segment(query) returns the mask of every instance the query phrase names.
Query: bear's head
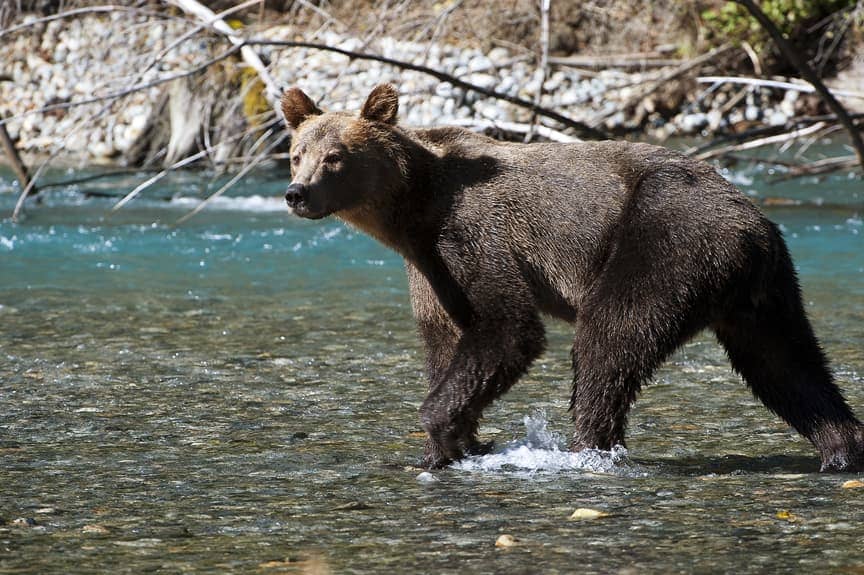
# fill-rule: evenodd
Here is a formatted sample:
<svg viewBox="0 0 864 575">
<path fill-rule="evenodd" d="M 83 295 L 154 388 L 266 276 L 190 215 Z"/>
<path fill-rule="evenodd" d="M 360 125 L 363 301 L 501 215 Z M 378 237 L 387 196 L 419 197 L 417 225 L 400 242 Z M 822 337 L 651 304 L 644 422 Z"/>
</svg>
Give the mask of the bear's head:
<svg viewBox="0 0 864 575">
<path fill-rule="evenodd" d="M 395 126 L 398 109 L 398 93 L 392 85 L 383 84 L 375 87 L 367 98 L 358 115 L 337 112 L 323 113 L 310 98 L 298 88 L 291 88 L 283 94 L 281 102 L 286 122 L 294 131 L 290 151 L 292 182 L 286 190 L 286 201 L 295 215 L 316 220 L 338 212 L 345 213 L 373 206 L 404 178 L 405 164 L 400 148 L 398 131 Z"/>
</svg>

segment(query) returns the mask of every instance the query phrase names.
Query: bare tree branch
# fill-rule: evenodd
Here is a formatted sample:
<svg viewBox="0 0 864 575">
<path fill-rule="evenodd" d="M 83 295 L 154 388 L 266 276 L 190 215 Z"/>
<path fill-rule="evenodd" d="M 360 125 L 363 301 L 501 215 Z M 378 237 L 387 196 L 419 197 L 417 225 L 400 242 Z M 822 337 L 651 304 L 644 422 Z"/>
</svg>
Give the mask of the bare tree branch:
<svg viewBox="0 0 864 575">
<path fill-rule="evenodd" d="M 191 211 L 187 214 L 176 221 L 174 225 L 180 225 L 187 221 L 201 211 L 205 206 L 228 190 L 269 155 L 269 153 L 284 141 L 291 134 L 287 131 L 283 131 L 278 137 L 248 163 L 232 178 L 221 188 L 209 196 Z M 267 137 L 272 133 L 272 129 L 262 136 L 261 141 Z"/>
<path fill-rule="evenodd" d="M 172 80 L 192 75 L 228 57 L 239 50 L 240 46 L 235 45 L 224 53 L 190 70 L 170 76 L 161 78 L 154 81 L 115 92 L 104 97 L 92 98 L 84 101 L 63 103 L 46 106 L 40 109 L 29 111 L 13 118 L 17 118 L 53 109 L 68 108 L 106 100 L 110 101 L 95 116 L 99 116 L 109 109 L 117 98 L 161 84 Z M 59 154 L 63 146 L 58 146 L 51 156 L 42 163 L 31 179 L 29 185 L 23 190 L 18 199 L 11 215 L 11 220 L 16 222 L 27 197 L 30 193 L 47 165 Z M 12 118 L 0 120 L 1 127 Z M 64 137 L 64 142 L 71 136 L 72 131 Z"/>
<path fill-rule="evenodd" d="M 35 190 L 35 187 L 30 185 L 31 178 L 28 170 L 19 155 L 14 143 L 8 133 L 4 124 L 0 124 L 0 146 L 6 154 L 20 184 L 22 190 Z"/>
<path fill-rule="evenodd" d="M 836 115 L 848 132 L 862 168 L 864 168 L 864 140 L 845 109 L 826 87 L 804 58 L 795 50 L 768 16 L 751 0 L 734 0 L 745 7 L 770 35 L 785 59 L 797 68 L 802 77 L 810 83 L 826 104 Z"/>
<path fill-rule="evenodd" d="M 802 83 L 786 82 L 774 80 L 734 76 L 701 76 L 696 78 L 697 83 L 706 84 L 724 83 L 737 84 L 780 89 L 790 91 L 796 91 L 804 93 L 813 93 L 817 91 L 813 85 Z M 829 90 L 835 97 L 864 99 L 864 92 L 858 92 L 842 90 Z"/>
<path fill-rule="evenodd" d="M 276 85 L 257 53 L 241 38 L 239 34 L 212 11 L 195 0 L 166 0 L 177 6 L 186 12 L 194 15 L 205 22 L 209 22 L 213 29 L 226 37 L 236 47 L 240 49 L 241 55 L 246 63 L 255 70 L 265 87 L 265 96 L 273 109 L 281 115 L 281 109 L 279 102 L 281 95 L 281 91 Z"/>
<path fill-rule="evenodd" d="M 532 131 L 541 136 L 551 141 L 562 143 L 569 143 L 580 142 L 580 139 L 550 128 L 541 124 L 533 124 L 465 118 L 461 119 L 455 118 L 448 121 L 446 125 L 460 126 L 475 130 L 495 130 L 499 131 L 525 135 Z"/>
<path fill-rule="evenodd" d="M 818 132 L 827 126 L 823 121 L 804 128 L 797 129 L 791 132 L 785 133 L 750 141 L 740 144 L 732 145 L 702 153 L 694 156 L 697 159 L 704 160 L 723 155 L 730 152 L 734 152 L 752 149 L 776 143 L 784 142 Z"/>
<path fill-rule="evenodd" d="M 549 22 L 551 7 L 551 0 L 540 0 L 540 53 L 537 74 L 539 77 L 539 83 L 534 102 L 536 106 L 540 106 L 547 74 L 549 62 L 549 40 L 550 26 Z M 531 128 L 525 136 L 524 141 L 529 142 L 534 138 L 534 131 L 533 127 L 537 124 L 537 113 L 535 112 L 532 116 L 530 124 Z"/>
<path fill-rule="evenodd" d="M 247 0 L 247 1 L 216 14 L 211 19 L 204 22 L 193 28 L 176 39 L 158 53 L 145 68 L 140 71 L 137 76 L 136 82 L 140 81 L 144 74 L 159 62 L 166 55 L 172 50 L 196 34 L 209 27 L 216 21 L 236 12 L 257 4 L 263 5 L 263 0 Z"/>
<path fill-rule="evenodd" d="M 491 98 L 502 100 L 537 113 L 540 116 L 547 117 L 575 130 L 585 137 L 596 139 L 605 139 L 609 137 L 608 133 L 599 128 L 592 127 L 586 124 L 518 97 L 486 88 L 460 79 L 448 73 L 425 66 L 367 53 L 349 50 L 318 43 L 299 41 L 253 39 L 247 39 L 246 44 L 292 48 L 307 48 L 333 52 L 341 54 L 353 59 L 377 61 L 402 69 L 410 70 L 426 74 L 457 87 L 479 93 Z"/>
</svg>

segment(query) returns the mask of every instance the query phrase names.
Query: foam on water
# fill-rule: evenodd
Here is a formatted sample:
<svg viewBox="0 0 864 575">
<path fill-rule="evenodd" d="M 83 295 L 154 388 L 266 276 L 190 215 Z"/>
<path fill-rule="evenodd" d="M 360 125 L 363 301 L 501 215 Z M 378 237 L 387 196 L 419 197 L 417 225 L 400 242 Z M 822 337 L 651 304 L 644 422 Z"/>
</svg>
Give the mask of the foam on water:
<svg viewBox="0 0 864 575">
<path fill-rule="evenodd" d="M 234 197 L 220 196 L 210 201 L 206 209 L 229 211 L 268 212 L 287 212 L 288 209 L 283 198 L 274 196 L 251 195 Z M 195 209 L 201 202 L 200 198 L 182 196 L 171 199 L 168 205 L 173 208 Z"/>
<path fill-rule="evenodd" d="M 548 429 L 548 421 L 544 411 L 525 416 L 524 421 L 527 436 L 508 443 L 488 455 L 470 456 L 452 465 L 452 469 L 471 472 L 514 472 L 519 474 L 552 473 L 566 471 L 583 471 L 596 473 L 625 474 L 632 474 L 634 469 L 627 459 L 627 450 L 622 446 L 616 446 L 610 451 L 587 449 L 577 453 L 571 452 L 567 449 L 567 440 L 560 435 Z"/>
</svg>

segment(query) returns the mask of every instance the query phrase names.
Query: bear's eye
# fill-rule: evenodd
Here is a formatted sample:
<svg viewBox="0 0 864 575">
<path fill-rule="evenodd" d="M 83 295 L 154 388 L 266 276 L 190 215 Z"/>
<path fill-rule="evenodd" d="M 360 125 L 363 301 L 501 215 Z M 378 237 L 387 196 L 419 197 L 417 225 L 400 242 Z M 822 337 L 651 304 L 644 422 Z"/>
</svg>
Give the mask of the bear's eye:
<svg viewBox="0 0 864 575">
<path fill-rule="evenodd" d="M 291 162 L 293 166 L 298 166 L 300 162 L 300 158 L 299 154 L 291 157 Z"/>
<path fill-rule="evenodd" d="M 331 153 L 326 155 L 324 159 L 324 163 L 329 164 L 337 164 L 342 160 L 341 156 L 337 153 Z"/>
</svg>

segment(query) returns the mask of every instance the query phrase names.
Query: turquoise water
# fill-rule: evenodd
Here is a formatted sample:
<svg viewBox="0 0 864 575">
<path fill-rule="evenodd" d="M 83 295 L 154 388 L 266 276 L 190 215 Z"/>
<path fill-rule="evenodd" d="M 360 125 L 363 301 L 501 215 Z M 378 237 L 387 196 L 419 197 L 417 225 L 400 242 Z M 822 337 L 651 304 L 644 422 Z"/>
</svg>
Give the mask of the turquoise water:
<svg viewBox="0 0 864 575">
<path fill-rule="evenodd" d="M 111 199 L 82 197 L 84 191 L 123 195 L 146 176 L 127 176 L 49 191 L 41 205 L 30 204 L 21 223 L 0 223 L 0 573 L 282 572 L 301 573 L 478 573 L 861 572 L 864 568 L 864 488 L 842 488 L 855 475 L 821 476 L 814 450 L 753 400 L 709 335 L 700 336 L 675 355 L 645 391 L 631 414 L 629 452 L 569 454 L 560 450 L 568 433 L 569 338 L 566 326 L 550 323 L 549 350 L 520 384 L 487 414 L 480 436 L 497 441 L 496 453 L 429 475 L 417 468 L 423 441 L 416 413 L 423 398 L 422 354 L 414 331 L 401 260 L 377 244 L 333 220 L 306 222 L 287 215 L 281 197 L 286 174 L 258 174 L 181 227 L 173 224 L 219 183 L 204 173 L 185 173 L 146 192 L 144 198 L 109 216 Z M 864 414 L 864 184 L 844 175 L 767 186 L 768 170 L 747 168 L 725 174 L 756 197 L 794 199 L 765 209 L 783 228 L 800 272 L 809 312 L 851 403 Z M 7 215 L 16 200 L 10 174 L 0 170 L 0 213 Z M 610 513 L 594 521 L 569 520 L 577 507 Z M 512 548 L 494 546 L 502 533 L 517 539 Z M 52 179 L 81 175 L 57 172 Z"/>
</svg>

